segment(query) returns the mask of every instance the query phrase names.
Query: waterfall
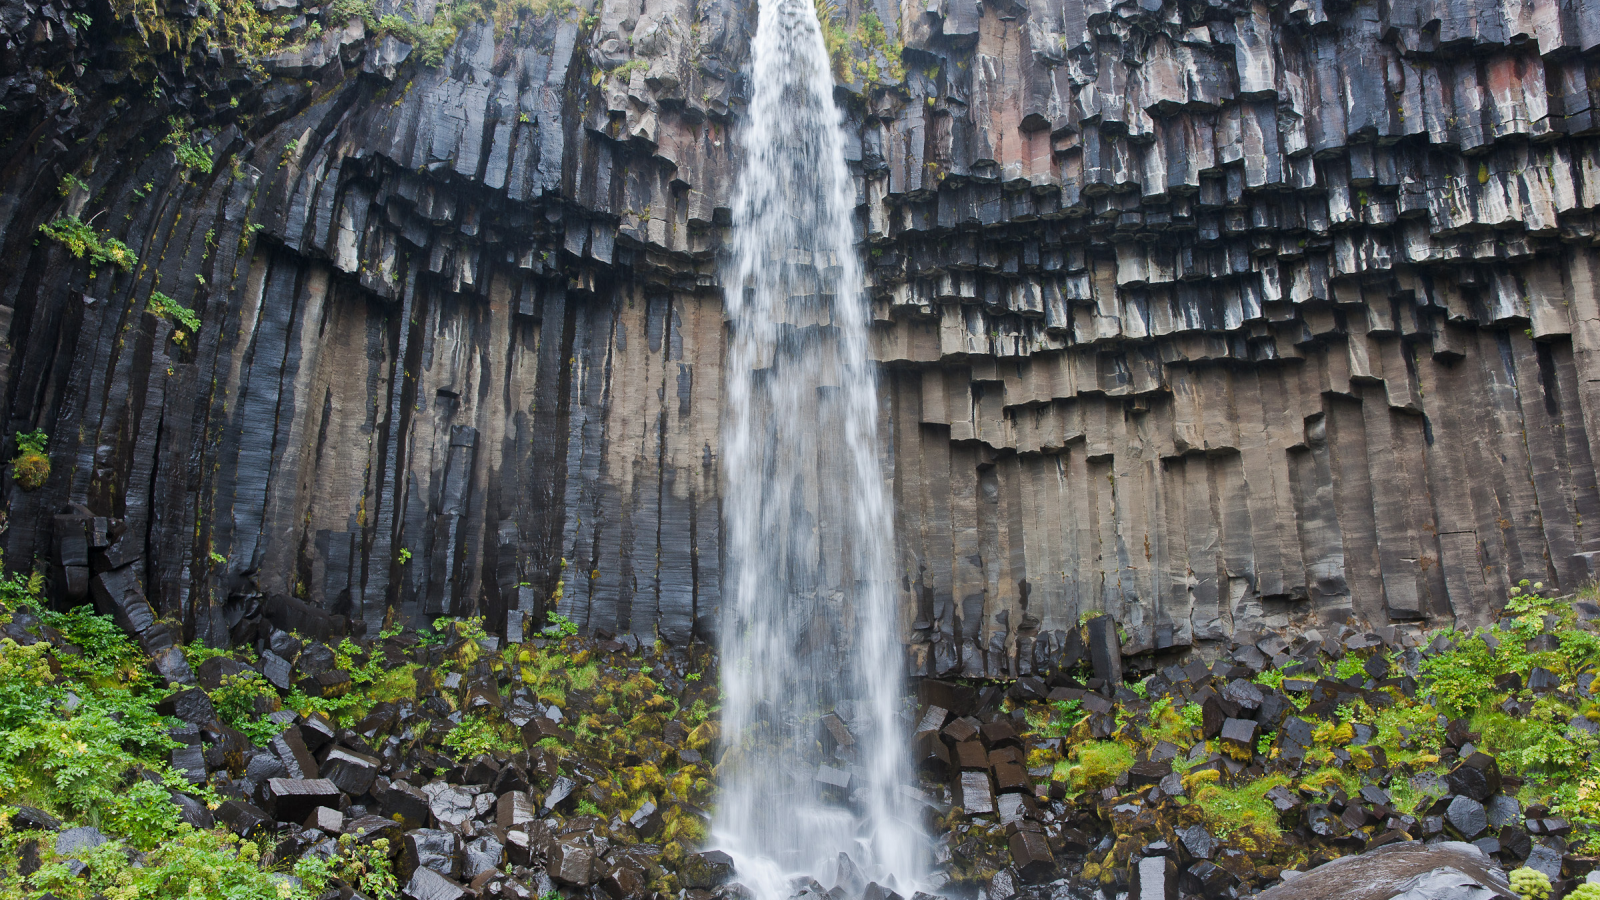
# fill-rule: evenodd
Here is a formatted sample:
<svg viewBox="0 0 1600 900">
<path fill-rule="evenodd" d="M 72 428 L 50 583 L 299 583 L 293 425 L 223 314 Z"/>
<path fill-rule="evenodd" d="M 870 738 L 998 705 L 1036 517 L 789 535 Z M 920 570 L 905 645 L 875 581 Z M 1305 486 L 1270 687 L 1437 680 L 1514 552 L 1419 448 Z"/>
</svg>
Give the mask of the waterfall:
<svg viewBox="0 0 1600 900">
<path fill-rule="evenodd" d="M 825 46 L 812 0 L 761 0 L 752 56 L 753 98 L 740 137 L 744 158 L 734 197 L 731 246 L 722 272 L 730 321 L 723 445 L 725 544 L 728 570 L 722 619 L 724 757 L 712 841 L 735 858 L 739 880 L 762 900 L 784 900 L 796 891 L 789 879 L 806 874 L 831 887 L 844 852 L 864 876 L 909 895 L 924 865 L 925 843 L 899 791 L 907 779 L 905 728 L 899 714 L 905 685 L 895 609 L 892 517 L 878 455 L 876 382 L 868 351 L 869 310 L 854 242 L 855 187 L 844 160 L 844 137 Z"/>
</svg>

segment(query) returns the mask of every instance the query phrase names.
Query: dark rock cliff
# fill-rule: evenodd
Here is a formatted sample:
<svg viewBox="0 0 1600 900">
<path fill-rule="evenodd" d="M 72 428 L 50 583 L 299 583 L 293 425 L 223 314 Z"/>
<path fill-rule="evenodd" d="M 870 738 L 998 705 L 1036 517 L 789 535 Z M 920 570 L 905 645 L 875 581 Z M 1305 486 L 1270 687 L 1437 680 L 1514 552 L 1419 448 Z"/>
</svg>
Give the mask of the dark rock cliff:
<svg viewBox="0 0 1600 900">
<path fill-rule="evenodd" d="M 1569 587 L 1590 576 L 1600 537 L 1593 443 L 1600 430 L 1600 262 L 1593 217 L 1600 200 L 1600 6 L 1575 0 L 987 2 L 878 3 L 841 8 L 831 27 L 858 182 L 883 374 L 884 467 L 896 495 L 906 634 L 918 672 L 1026 674 L 1089 609 L 1115 613 L 1135 654 L 1297 623 L 1487 622 L 1517 578 Z M 10 434 L 43 428 L 54 471 L 35 492 L 5 480 L 7 564 L 52 560 L 59 591 L 82 595 L 90 561 L 65 557 L 52 515 L 114 518 L 122 537 L 92 562 L 210 641 L 255 605 L 289 595 L 372 624 L 392 605 L 409 614 L 482 614 L 512 637 L 551 601 L 586 626 L 684 640 L 719 604 L 717 439 L 723 327 L 716 260 L 726 226 L 754 5 L 715 0 L 615 0 L 457 7 L 269 0 L 263 7 L 288 33 L 258 60 L 223 5 L 1 1 L 0 20 L 0 307 L 8 334 L 0 376 Z M 91 267 L 39 228 L 70 215 L 129 246 L 137 265 Z M 162 297 L 199 314 L 198 331 L 163 313 Z"/>
</svg>

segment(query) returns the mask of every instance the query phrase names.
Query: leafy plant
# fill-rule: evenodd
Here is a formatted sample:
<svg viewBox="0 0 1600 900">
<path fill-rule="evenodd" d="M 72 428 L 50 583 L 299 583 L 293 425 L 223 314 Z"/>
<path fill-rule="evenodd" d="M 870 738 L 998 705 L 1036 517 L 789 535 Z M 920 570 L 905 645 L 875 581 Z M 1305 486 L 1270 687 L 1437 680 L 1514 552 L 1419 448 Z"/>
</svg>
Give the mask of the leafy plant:
<svg viewBox="0 0 1600 900">
<path fill-rule="evenodd" d="M 353 887 L 374 900 L 391 900 L 397 895 L 398 881 L 388 856 L 389 840 L 384 838 L 375 839 L 369 844 L 360 844 L 353 833 L 339 836 L 336 854 L 326 859 L 311 853 L 303 857 L 294 865 L 294 875 L 302 881 L 303 896 L 319 897 L 331 887 L 331 882 L 337 879 Z"/>
<path fill-rule="evenodd" d="M 259 746 L 265 746 L 285 728 L 257 715 L 258 705 L 272 706 L 278 703 L 277 692 L 257 672 L 249 671 L 237 675 L 225 676 L 219 688 L 209 693 L 219 718 L 226 724 L 238 730 Z"/>
<path fill-rule="evenodd" d="M 222 830 L 202 831 L 187 825 L 179 825 L 140 857 L 135 857 L 126 842 L 117 839 L 92 849 L 74 851 L 72 855 L 88 866 L 81 874 L 54 853 L 54 841 L 49 834 L 18 832 L 7 835 L 0 847 L 7 859 L 18 859 L 22 843 L 33 840 L 44 864 L 30 876 L 21 878 L 12 873 L 0 875 L 0 892 L 8 896 L 53 895 L 61 900 L 90 900 L 94 898 L 164 898 L 201 897 L 225 900 L 286 900 L 297 897 L 287 881 L 260 868 L 260 847 Z M 301 892 L 297 900 L 309 900 L 309 896 Z"/>
<path fill-rule="evenodd" d="M 59 194 L 64 197 L 69 195 L 75 189 L 80 189 L 87 193 L 89 190 L 89 186 L 74 174 L 69 173 L 63 177 L 58 189 Z"/>
<path fill-rule="evenodd" d="M 467 716 L 447 733 L 443 742 L 445 746 L 455 751 L 459 758 L 466 759 L 497 751 L 509 754 L 520 751 L 522 747 L 520 740 L 509 735 L 507 726 L 486 716 L 473 714 Z"/>
<path fill-rule="evenodd" d="M 102 238 L 86 223 L 76 215 L 60 217 L 49 224 L 41 226 L 41 232 L 46 236 L 63 244 L 75 257 L 82 258 L 87 255 L 92 269 L 107 262 L 125 270 L 131 269 L 137 262 L 137 258 L 125 244 L 113 238 Z"/>
<path fill-rule="evenodd" d="M 1192 729 L 1202 727 L 1204 715 L 1203 707 L 1195 703 L 1186 703 L 1184 707 L 1180 710 L 1180 715 L 1185 725 Z"/>
<path fill-rule="evenodd" d="M 1550 894 L 1552 887 L 1549 877 L 1537 870 L 1525 866 L 1514 870 L 1509 873 L 1509 879 L 1513 891 L 1524 900 L 1545 900 Z"/>
<path fill-rule="evenodd" d="M 168 121 L 171 130 L 163 142 L 172 147 L 178 163 L 186 169 L 197 169 L 208 176 L 213 170 L 213 156 L 201 146 L 195 143 L 192 137 L 186 130 L 181 120 L 176 117 L 170 117 Z"/>
<path fill-rule="evenodd" d="M 199 317 L 191 310 L 179 304 L 169 296 L 159 291 L 152 291 L 147 308 L 149 313 L 165 317 L 186 329 L 191 333 L 196 332 L 202 326 Z"/>
<path fill-rule="evenodd" d="M 31 491 L 43 486 L 48 479 L 51 469 L 50 463 L 45 451 L 49 436 L 42 430 L 36 429 L 30 432 L 20 432 L 14 437 L 19 453 L 12 459 L 13 477 L 22 489 Z"/>
<path fill-rule="evenodd" d="M 547 615 L 549 624 L 543 629 L 547 633 L 552 633 L 562 636 L 572 636 L 577 634 L 579 630 L 578 626 L 570 619 L 552 610 Z"/>
</svg>

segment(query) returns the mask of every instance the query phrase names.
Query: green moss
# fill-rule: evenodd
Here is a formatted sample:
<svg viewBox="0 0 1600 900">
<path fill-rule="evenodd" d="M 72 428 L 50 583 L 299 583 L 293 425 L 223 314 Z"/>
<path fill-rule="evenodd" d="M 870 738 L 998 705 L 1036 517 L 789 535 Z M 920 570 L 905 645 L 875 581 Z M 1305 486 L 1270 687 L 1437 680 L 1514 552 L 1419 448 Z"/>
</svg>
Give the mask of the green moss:
<svg viewBox="0 0 1600 900">
<path fill-rule="evenodd" d="M 633 73 L 648 70 L 649 62 L 643 59 L 632 59 L 611 70 L 609 74 L 625 83 L 630 81 Z"/>
<path fill-rule="evenodd" d="M 589 663 L 580 667 L 571 673 L 570 680 L 570 687 L 575 690 L 585 691 L 593 689 L 598 679 L 598 667 L 593 663 Z"/>
<path fill-rule="evenodd" d="M 1132 766 L 1135 760 L 1133 750 L 1122 743 L 1111 740 L 1089 742 L 1073 748 L 1070 755 L 1076 763 L 1067 770 L 1068 781 L 1078 790 L 1096 790 L 1109 786 Z"/>
<path fill-rule="evenodd" d="M 367 692 L 373 702 L 394 702 L 407 699 L 414 700 L 418 698 L 418 685 L 416 673 L 420 666 L 409 663 L 386 671 L 373 682 Z"/>
<path fill-rule="evenodd" d="M 482 754 L 498 752 L 515 753 L 522 749 L 520 738 L 509 724 L 484 715 L 474 714 L 466 717 L 446 734 L 443 744 L 463 760 L 470 759 Z"/>
<path fill-rule="evenodd" d="M 1195 791 L 1193 799 L 1217 835 L 1224 837 L 1247 830 L 1252 830 L 1268 838 L 1282 837 L 1276 810 L 1264 795 L 1275 787 L 1289 783 L 1288 776 L 1275 774 L 1232 788 L 1215 783 L 1201 785 Z"/>
</svg>

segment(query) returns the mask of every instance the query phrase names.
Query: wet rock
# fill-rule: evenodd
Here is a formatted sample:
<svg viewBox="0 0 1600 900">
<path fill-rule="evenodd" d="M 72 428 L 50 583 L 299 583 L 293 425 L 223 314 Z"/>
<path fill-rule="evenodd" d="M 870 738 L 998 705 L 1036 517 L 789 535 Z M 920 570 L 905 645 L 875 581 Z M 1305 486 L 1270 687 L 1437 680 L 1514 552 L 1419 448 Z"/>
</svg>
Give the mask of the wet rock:
<svg viewBox="0 0 1600 900">
<path fill-rule="evenodd" d="M 60 856 L 70 856 L 103 845 L 110 839 L 98 829 L 91 827 L 78 827 L 59 832 L 55 841 L 55 852 Z"/>
<path fill-rule="evenodd" d="M 313 753 L 319 752 L 336 738 L 336 729 L 326 716 L 319 712 L 314 712 L 299 724 L 298 731 L 305 746 Z"/>
<path fill-rule="evenodd" d="M 402 891 L 402 896 L 408 900 L 461 900 L 467 896 L 466 890 L 458 883 L 427 868 L 418 868 L 412 875 Z"/>
<path fill-rule="evenodd" d="M 957 803 L 969 815 L 981 815 L 995 812 L 994 799 L 988 771 L 965 771 L 961 773 Z"/>
<path fill-rule="evenodd" d="M 217 716 L 210 698 L 202 689 L 195 688 L 176 692 L 170 695 L 157 704 L 156 711 L 161 715 L 170 716 L 197 726 L 209 725 L 217 721 Z"/>
<path fill-rule="evenodd" d="M 636 811 L 629 816 L 628 823 L 642 837 L 647 839 L 653 837 L 660 829 L 663 823 L 663 816 L 653 801 L 645 800 Z"/>
<path fill-rule="evenodd" d="M 1161 761 L 1147 760 L 1133 764 L 1127 772 L 1130 787 L 1140 787 L 1159 783 L 1174 772 L 1170 761 Z"/>
<path fill-rule="evenodd" d="M 483 835 L 472 840 L 466 845 L 463 866 L 463 877 L 468 880 L 475 879 L 482 875 L 496 871 L 504 859 L 504 844 L 491 835 Z"/>
<path fill-rule="evenodd" d="M 192 784 L 200 785 L 206 783 L 207 773 L 204 750 L 199 745 L 182 747 L 170 752 L 169 759 L 170 766 Z"/>
<path fill-rule="evenodd" d="M 1013 724 L 1008 718 L 998 718 L 993 721 L 982 725 L 980 729 L 980 735 L 984 743 L 992 748 L 1011 747 L 1019 747 L 1021 742 Z"/>
<path fill-rule="evenodd" d="M 955 758 L 959 768 L 972 770 L 989 768 L 989 754 L 980 741 L 973 740 L 955 744 Z"/>
<path fill-rule="evenodd" d="M 573 796 L 578 784 L 569 777 L 563 775 L 555 778 L 549 790 L 546 794 L 543 806 L 545 810 L 565 809 L 577 803 Z"/>
<path fill-rule="evenodd" d="M 855 741 L 847 725 L 837 714 L 829 713 L 821 718 L 818 725 L 818 732 L 824 741 L 824 750 L 829 753 L 854 747 Z"/>
<path fill-rule="evenodd" d="M 687 856 L 680 868 L 680 876 L 685 886 L 694 889 L 710 890 L 728 882 L 734 875 L 733 861 L 727 854 L 721 851 L 711 850 Z"/>
<path fill-rule="evenodd" d="M 238 836 L 248 839 L 256 837 L 259 833 L 272 827 L 273 819 L 264 811 L 250 803 L 235 798 L 223 802 L 216 811 L 216 817 Z"/>
<path fill-rule="evenodd" d="M 418 828 L 428 823 L 430 814 L 430 798 L 405 781 L 396 781 L 386 785 L 380 780 L 375 782 L 373 792 L 379 803 L 379 809 L 384 816 L 399 822 L 406 828 Z"/>
<path fill-rule="evenodd" d="M 354 797 L 358 797 L 368 792 L 376 780 L 382 765 L 378 759 L 336 745 L 328 751 L 320 767 L 321 776 L 334 783 L 339 790 Z"/>
<path fill-rule="evenodd" d="M 367 814 L 352 818 L 347 816 L 343 825 L 342 833 L 356 836 L 360 844 L 368 844 L 380 838 L 388 840 L 391 848 L 401 848 L 403 841 L 403 830 L 400 823 L 377 815 Z"/>
<path fill-rule="evenodd" d="M 1196 824 L 1188 827 L 1179 832 L 1179 838 L 1183 847 L 1193 859 L 1210 859 L 1215 853 L 1217 846 L 1216 840 L 1203 826 Z"/>
<path fill-rule="evenodd" d="M 1010 900 L 1018 895 L 1018 879 L 1014 871 L 1008 868 L 1003 868 L 990 878 L 985 891 L 985 897 L 994 900 Z"/>
<path fill-rule="evenodd" d="M 475 795 L 459 788 L 438 782 L 423 786 L 422 790 L 429 798 L 429 809 L 435 822 L 447 826 L 458 827 L 487 811 L 493 799 L 486 795 Z"/>
<path fill-rule="evenodd" d="M 461 874 L 462 858 L 462 846 L 460 836 L 452 832 L 432 829 L 414 829 L 405 833 L 400 870 L 402 874 L 410 873 L 415 870 L 426 869 L 441 875 L 455 878 Z"/>
<path fill-rule="evenodd" d="M 1481 803 L 1486 801 L 1501 789 L 1501 775 L 1496 761 L 1489 755 L 1476 751 L 1453 768 L 1445 777 L 1445 781 L 1452 793 L 1463 795 Z"/>
<path fill-rule="evenodd" d="M 1488 827 L 1487 815 L 1483 804 L 1467 796 L 1456 796 L 1450 803 L 1445 813 L 1445 818 L 1452 828 L 1465 839 L 1470 841 L 1480 836 Z"/>
<path fill-rule="evenodd" d="M 1561 687 L 1561 677 L 1549 669 L 1539 667 L 1535 667 L 1530 670 L 1528 682 L 1528 688 L 1536 693 L 1545 693 L 1557 690 Z"/>
<path fill-rule="evenodd" d="M 1191 864 L 1185 872 L 1182 881 L 1184 891 L 1209 897 L 1226 896 L 1225 892 L 1238 881 L 1232 873 L 1209 861 L 1200 860 Z"/>
<path fill-rule="evenodd" d="M 548 871 L 551 877 L 560 883 L 578 887 L 586 887 L 594 883 L 596 879 L 595 867 L 596 861 L 594 849 L 575 837 L 558 839 L 551 848 Z"/>
<path fill-rule="evenodd" d="M 1129 900 L 1178 900 L 1178 889 L 1175 863 L 1165 855 L 1141 858 L 1133 867 L 1132 885 L 1129 894 Z"/>
<path fill-rule="evenodd" d="M 339 810 L 323 806 L 315 808 L 307 817 L 302 824 L 307 828 L 316 829 L 331 834 L 342 834 L 344 823 L 344 816 Z"/>
<path fill-rule="evenodd" d="M 303 822 L 317 806 L 337 807 L 339 803 L 339 790 L 331 781 L 320 779 L 273 778 L 267 781 L 265 795 L 268 811 L 281 822 Z"/>
<path fill-rule="evenodd" d="M 1243 679 L 1234 679 L 1225 686 L 1221 694 L 1222 698 L 1232 703 L 1240 709 L 1244 714 L 1249 715 L 1260 709 L 1264 701 L 1264 696 L 1260 688 L 1251 682 Z"/>
<path fill-rule="evenodd" d="M 229 656 L 215 656 L 204 661 L 194 672 L 199 685 L 207 691 L 215 691 L 221 686 L 225 678 L 235 677 L 252 670 L 237 660 Z"/>
<path fill-rule="evenodd" d="M 1098 616 L 1087 621 L 1087 646 L 1095 676 L 1106 683 L 1115 685 L 1123 683 L 1122 650 L 1115 620 L 1109 616 Z"/>
<path fill-rule="evenodd" d="M 1526 866 L 1542 873 L 1554 881 L 1560 879 L 1562 860 L 1562 854 L 1553 848 L 1541 845 L 1535 845 L 1529 852 L 1525 861 Z"/>
<path fill-rule="evenodd" d="M 641 900 L 651 895 L 643 874 L 640 870 L 629 866 L 612 866 L 600 880 L 600 887 L 611 900 Z"/>
<path fill-rule="evenodd" d="M 315 779 L 321 777 L 318 764 L 311 752 L 306 746 L 298 729 L 289 729 L 272 739 L 270 746 L 273 752 L 278 758 L 291 779 Z"/>
<path fill-rule="evenodd" d="M 194 797 L 176 792 L 169 792 L 169 797 L 178 810 L 180 818 L 184 823 L 203 830 L 214 828 L 216 824 L 215 816 L 205 803 Z"/>
<path fill-rule="evenodd" d="M 957 744 L 977 740 L 980 734 L 981 723 L 970 717 L 962 717 L 954 720 L 945 726 L 942 733 L 952 742 Z"/>
<path fill-rule="evenodd" d="M 525 792 L 511 791 L 500 795 L 496 802 L 496 824 L 501 828 L 507 830 L 518 828 L 538 818 L 537 809 L 532 800 Z"/>
<path fill-rule="evenodd" d="M 1430 847 L 1413 841 L 1392 844 L 1366 853 L 1337 859 L 1314 868 L 1292 881 L 1274 887 L 1258 895 L 1262 900 L 1407 900 L 1516 900 L 1502 871 L 1474 845 L 1449 841 Z"/>
<path fill-rule="evenodd" d="M 861 900 L 905 900 L 898 893 L 875 882 L 869 882 L 861 894 Z"/>
<path fill-rule="evenodd" d="M 1014 867 L 1025 882 L 1039 883 L 1053 876 L 1056 871 L 1056 865 L 1045 835 L 1032 828 L 1012 826 L 1016 829 L 1009 835 L 1008 844 Z"/>
<path fill-rule="evenodd" d="M 1242 758 L 1247 759 L 1254 755 L 1258 724 L 1252 720 L 1231 718 L 1224 721 L 1220 734 L 1222 742 Z"/>
<path fill-rule="evenodd" d="M 281 691 L 287 691 L 292 683 L 292 666 L 290 662 L 277 655 L 271 650 L 264 650 L 260 656 L 260 668 L 263 675 L 270 683 Z"/>
<path fill-rule="evenodd" d="M 824 764 L 819 766 L 814 777 L 815 783 L 825 796 L 830 796 L 836 799 L 842 799 L 849 794 L 851 782 L 851 774 L 847 770 L 830 766 Z"/>
<path fill-rule="evenodd" d="M 10 808 L 10 823 L 13 828 L 19 830 L 34 830 L 57 831 L 62 827 L 62 822 L 46 812 L 35 807 L 24 805 L 17 805 Z"/>
</svg>

